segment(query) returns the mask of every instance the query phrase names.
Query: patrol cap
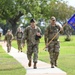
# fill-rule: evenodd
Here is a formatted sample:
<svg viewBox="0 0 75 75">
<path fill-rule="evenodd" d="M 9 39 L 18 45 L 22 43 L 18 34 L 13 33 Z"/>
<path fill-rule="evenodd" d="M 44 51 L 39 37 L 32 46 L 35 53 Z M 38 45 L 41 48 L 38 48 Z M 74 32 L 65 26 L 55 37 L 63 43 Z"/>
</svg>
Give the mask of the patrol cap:
<svg viewBox="0 0 75 75">
<path fill-rule="evenodd" d="M 55 20 L 57 19 L 53 16 L 52 15 L 51 20 Z"/>
<path fill-rule="evenodd" d="M 31 19 L 30 22 L 30 23 L 35 22 L 35 19 Z"/>
<path fill-rule="evenodd" d="M 9 28 L 7 32 L 10 32 Z"/>
</svg>

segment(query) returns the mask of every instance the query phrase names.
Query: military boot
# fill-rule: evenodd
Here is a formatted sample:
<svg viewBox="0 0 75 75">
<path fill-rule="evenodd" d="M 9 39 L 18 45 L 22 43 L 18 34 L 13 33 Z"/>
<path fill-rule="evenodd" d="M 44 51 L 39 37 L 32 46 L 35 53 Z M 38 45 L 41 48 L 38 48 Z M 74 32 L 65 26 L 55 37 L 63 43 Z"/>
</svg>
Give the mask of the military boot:
<svg viewBox="0 0 75 75">
<path fill-rule="evenodd" d="M 31 60 L 29 60 L 28 66 L 31 67 Z"/>
<path fill-rule="evenodd" d="M 7 49 L 8 54 L 10 51 L 8 46 Z"/>
<path fill-rule="evenodd" d="M 21 51 L 22 53 L 22 49 L 21 47 Z"/>
<path fill-rule="evenodd" d="M 59 54 L 59 52 L 56 52 L 55 54 L 55 58 L 54 62 L 55 64 L 53 65 L 57 66 L 57 61 Z"/>
<path fill-rule="evenodd" d="M 51 68 L 54 68 L 54 66 L 52 62 L 51 64 Z"/>
<path fill-rule="evenodd" d="M 55 65 L 57 68 L 57 61 L 55 59 Z"/>
<path fill-rule="evenodd" d="M 34 64 L 33 68 L 36 69 L 37 67 L 36 66 L 36 62 L 34 62 Z"/>
</svg>

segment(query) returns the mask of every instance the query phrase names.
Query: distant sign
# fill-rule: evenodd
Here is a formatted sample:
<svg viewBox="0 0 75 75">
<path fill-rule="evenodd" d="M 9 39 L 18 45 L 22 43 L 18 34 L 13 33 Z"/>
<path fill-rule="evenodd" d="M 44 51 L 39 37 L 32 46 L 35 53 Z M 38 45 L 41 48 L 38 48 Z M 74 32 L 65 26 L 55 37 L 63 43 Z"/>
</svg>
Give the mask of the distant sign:
<svg viewBox="0 0 75 75">
<path fill-rule="evenodd" d="M 75 30 L 75 14 L 68 20 L 68 24 Z"/>
</svg>

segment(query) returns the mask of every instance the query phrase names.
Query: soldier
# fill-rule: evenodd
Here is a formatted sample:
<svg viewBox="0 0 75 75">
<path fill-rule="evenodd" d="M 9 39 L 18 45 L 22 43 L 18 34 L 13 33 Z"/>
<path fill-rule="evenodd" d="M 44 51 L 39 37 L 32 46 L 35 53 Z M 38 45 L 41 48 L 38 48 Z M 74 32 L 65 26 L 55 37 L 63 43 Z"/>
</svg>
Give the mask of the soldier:
<svg viewBox="0 0 75 75">
<path fill-rule="evenodd" d="M 18 48 L 18 52 L 21 51 L 22 53 L 22 42 L 23 38 L 21 37 L 23 37 L 23 33 L 21 29 L 22 28 L 18 28 L 17 33 L 16 31 L 16 36 Z"/>
<path fill-rule="evenodd" d="M 38 50 L 39 40 L 41 37 L 41 31 L 39 27 L 37 26 L 36 25 L 35 21 L 36 20 L 32 19 L 30 21 L 30 26 L 26 27 L 24 33 L 24 40 L 28 41 L 27 42 L 27 57 L 29 61 L 28 65 L 30 68 L 31 64 L 31 59 L 32 61 L 31 57 L 32 59 L 32 54 L 34 54 L 33 59 L 34 64 L 33 68 L 36 69 L 38 67 L 36 67 L 38 56 Z"/>
<path fill-rule="evenodd" d="M 70 36 L 71 38 L 72 32 L 73 31 L 71 27 L 71 26 L 67 24 L 64 28 L 64 33 L 65 31 L 66 35 L 65 41 L 70 41 L 71 40 Z"/>
<path fill-rule="evenodd" d="M 57 61 L 59 54 L 59 50 L 60 46 L 59 42 L 58 38 L 59 40 L 59 35 L 58 31 L 59 33 L 59 30 L 63 27 L 60 27 L 60 26 L 56 24 L 56 18 L 53 16 L 52 16 L 50 21 L 50 25 L 48 25 L 47 29 L 46 27 L 45 36 L 45 43 L 47 48 L 48 46 L 48 50 L 50 57 L 51 68 L 54 68 L 54 66 L 57 66 Z M 47 47 L 48 42 L 57 34 L 58 33 L 58 34 L 52 41 Z"/>
<path fill-rule="evenodd" d="M 9 53 L 11 49 L 11 42 L 13 38 L 13 36 L 10 30 L 8 30 L 5 36 L 4 42 L 5 41 L 7 41 L 7 52 Z"/>
</svg>

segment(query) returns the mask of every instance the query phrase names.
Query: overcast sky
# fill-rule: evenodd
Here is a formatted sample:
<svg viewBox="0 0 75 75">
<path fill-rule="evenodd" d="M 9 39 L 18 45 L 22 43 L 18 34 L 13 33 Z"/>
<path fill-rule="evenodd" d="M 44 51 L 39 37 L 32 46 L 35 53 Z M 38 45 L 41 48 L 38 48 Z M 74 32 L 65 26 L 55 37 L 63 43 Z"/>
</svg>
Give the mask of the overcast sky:
<svg viewBox="0 0 75 75">
<path fill-rule="evenodd" d="M 70 5 L 74 7 L 75 7 L 75 0 L 65 0 L 63 1 L 68 1 L 68 5 Z"/>
</svg>

